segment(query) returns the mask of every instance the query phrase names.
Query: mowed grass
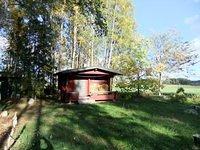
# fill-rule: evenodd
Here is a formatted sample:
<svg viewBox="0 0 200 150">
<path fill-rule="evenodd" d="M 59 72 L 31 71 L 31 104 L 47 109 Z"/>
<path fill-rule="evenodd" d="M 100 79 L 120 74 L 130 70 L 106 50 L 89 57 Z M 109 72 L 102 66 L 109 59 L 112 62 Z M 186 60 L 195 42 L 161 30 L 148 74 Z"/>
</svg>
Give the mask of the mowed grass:
<svg viewBox="0 0 200 150">
<path fill-rule="evenodd" d="M 163 93 L 174 93 L 178 90 L 177 89 L 181 87 L 184 88 L 185 92 L 185 93 L 190 94 L 195 94 L 200 95 L 200 86 L 196 86 L 186 85 L 164 85 L 164 88 L 162 90 Z"/>
<path fill-rule="evenodd" d="M 14 146 L 13 149 L 17 150 L 26 149 L 70 150 L 75 149 L 97 150 L 108 149 L 119 149 L 123 150 L 142 149 L 183 149 L 185 150 L 194 148 L 192 135 L 196 133 L 200 133 L 200 116 L 184 113 L 185 109 L 189 108 L 192 103 L 182 103 L 163 100 L 160 98 L 152 97 L 150 98 L 142 99 L 138 101 L 134 101 L 133 99 L 125 100 L 121 100 L 115 103 L 103 103 L 87 105 L 69 105 L 43 101 L 37 111 L 35 117 L 30 117 L 29 121 Z M 196 103 L 195 105 L 200 105 L 200 103 Z"/>
</svg>

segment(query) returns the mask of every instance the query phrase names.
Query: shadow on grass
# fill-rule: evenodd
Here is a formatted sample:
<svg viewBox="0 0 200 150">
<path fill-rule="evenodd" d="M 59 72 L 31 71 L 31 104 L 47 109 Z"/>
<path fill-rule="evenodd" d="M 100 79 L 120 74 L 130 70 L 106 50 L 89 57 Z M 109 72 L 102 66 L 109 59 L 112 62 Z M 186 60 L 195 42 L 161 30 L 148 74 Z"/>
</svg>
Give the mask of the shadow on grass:
<svg viewBox="0 0 200 150">
<path fill-rule="evenodd" d="M 4 144 L 5 146 L 6 140 L 7 140 L 9 135 L 10 135 L 12 128 L 11 126 L 9 127 L 8 128 L 0 137 L 0 149 L 3 148 Z M 17 119 L 19 122 L 23 114 L 25 114 L 28 108 L 28 103 L 21 111 L 18 116 Z M 19 138 L 15 139 L 16 140 Z M 10 121 L 12 121 L 11 119 Z M 14 143 L 15 145 L 15 142 Z"/>
<path fill-rule="evenodd" d="M 69 106 L 63 106 L 64 113 L 55 115 L 56 120 L 53 124 L 49 125 L 50 130 L 49 133 L 53 134 L 52 143 L 58 146 L 55 147 L 58 149 L 66 146 L 67 149 L 75 149 L 73 148 L 82 149 L 136 149 L 140 148 L 145 149 L 172 149 L 177 146 L 177 141 L 182 140 L 184 141 L 189 140 L 185 137 L 172 137 L 152 130 L 146 126 L 141 123 L 136 122 L 134 119 L 135 117 L 123 115 L 119 117 L 112 116 L 106 112 L 103 108 L 98 105 L 75 105 Z M 120 108 L 120 104 L 115 104 L 118 105 Z"/>
<path fill-rule="evenodd" d="M 0 135 L 0 149 L 4 149 L 3 148 L 8 137 L 11 131 L 12 127 L 8 127 L 8 129 Z"/>
<path fill-rule="evenodd" d="M 150 96 L 152 97 L 148 97 L 142 98 L 139 100 L 135 102 L 131 100 L 124 101 L 122 100 L 114 104 L 116 106 L 125 108 L 125 109 L 142 111 L 153 116 L 171 118 L 176 118 L 181 121 L 192 126 L 196 126 L 195 125 L 200 116 L 197 116 L 185 113 L 184 111 L 193 107 L 195 104 L 184 102 L 179 101 L 167 100 L 165 98 L 158 96 Z M 197 105 L 196 103 L 195 105 L 198 106 L 200 105 L 200 101 Z M 199 122 L 200 124 L 200 119 Z"/>
<path fill-rule="evenodd" d="M 183 113 L 184 109 L 188 107 L 188 105 L 183 103 L 160 100 L 160 97 L 152 97 L 150 98 L 144 98 L 138 101 L 135 101 L 128 99 L 124 101 L 119 101 L 115 103 L 110 103 L 87 105 L 70 105 L 54 103 L 55 102 L 43 103 L 41 100 L 37 112 L 35 133 L 31 142 L 32 144 L 29 149 L 37 150 L 44 149 L 88 149 L 144 149 L 192 149 L 192 140 L 190 137 L 191 131 L 194 130 L 194 132 L 198 131 L 200 121 L 197 121 L 198 117 L 192 117 L 189 115 Z M 183 133 L 185 129 L 190 130 L 189 133 Z M 161 128 L 153 127 L 157 125 Z M 167 130 L 171 134 L 165 133 Z M 46 130 L 41 130 L 45 128 Z"/>
<path fill-rule="evenodd" d="M 36 125 L 33 138 L 32 139 L 31 143 L 32 143 L 30 147 L 27 149 L 34 150 L 53 150 L 53 147 L 49 140 L 42 136 L 40 130 L 41 123 L 42 111 L 43 104 L 41 103 L 44 101 L 40 100 L 39 103 L 39 104 L 36 114 Z"/>
<path fill-rule="evenodd" d="M 26 128 L 26 125 L 24 125 L 18 136 L 17 136 L 12 144 L 13 145 L 9 145 L 11 146 L 7 149 L 9 150 L 13 147 L 23 133 Z"/>
</svg>

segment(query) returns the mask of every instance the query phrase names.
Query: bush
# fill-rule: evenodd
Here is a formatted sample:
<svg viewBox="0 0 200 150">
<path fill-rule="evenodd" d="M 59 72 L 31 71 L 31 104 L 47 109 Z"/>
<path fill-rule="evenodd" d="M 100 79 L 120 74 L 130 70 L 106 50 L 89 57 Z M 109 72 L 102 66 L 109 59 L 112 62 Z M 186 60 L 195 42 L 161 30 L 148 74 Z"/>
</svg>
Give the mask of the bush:
<svg viewBox="0 0 200 150">
<path fill-rule="evenodd" d="M 187 94 L 186 96 L 185 91 L 183 87 L 181 87 L 177 89 L 176 94 L 172 96 L 172 100 L 175 101 L 183 102 L 187 100 Z"/>
<path fill-rule="evenodd" d="M 119 95 L 119 99 L 124 100 L 122 101 L 127 100 L 132 100 L 134 96 L 134 93 L 132 92 L 120 92 Z"/>
<path fill-rule="evenodd" d="M 185 95 L 179 95 L 175 94 L 175 96 L 173 96 L 172 100 L 174 101 L 185 102 L 187 100 L 187 96 Z"/>
<path fill-rule="evenodd" d="M 181 87 L 177 89 L 176 94 L 185 94 L 185 91 L 183 87 Z"/>
<path fill-rule="evenodd" d="M 125 79 L 117 82 L 116 87 L 120 89 L 123 92 L 134 92 L 138 90 L 138 86 L 139 84 L 139 89 L 142 95 L 142 93 L 156 93 L 158 92 L 159 84 L 158 80 L 154 79 L 144 79 L 136 80 L 131 78 L 129 79 Z"/>
<path fill-rule="evenodd" d="M 56 86 L 54 85 L 49 85 L 45 87 L 44 90 L 44 94 L 47 95 L 55 95 L 57 93 L 56 90 Z"/>
</svg>

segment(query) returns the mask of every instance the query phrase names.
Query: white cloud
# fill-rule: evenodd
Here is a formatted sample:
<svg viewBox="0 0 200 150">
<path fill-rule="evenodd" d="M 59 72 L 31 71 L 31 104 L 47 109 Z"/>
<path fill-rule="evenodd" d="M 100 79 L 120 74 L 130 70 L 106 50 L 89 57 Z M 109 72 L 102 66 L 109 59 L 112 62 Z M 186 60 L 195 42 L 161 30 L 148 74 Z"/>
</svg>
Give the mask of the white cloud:
<svg viewBox="0 0 200 150">
<path fill-rule="evenodd" d="M 198 14 L 196 14 L 196 15 L 189 17 L 185 19 L 185 24 L 189 25 L 192 31 L 200 33 L 200 15 Z"/>
</svg>

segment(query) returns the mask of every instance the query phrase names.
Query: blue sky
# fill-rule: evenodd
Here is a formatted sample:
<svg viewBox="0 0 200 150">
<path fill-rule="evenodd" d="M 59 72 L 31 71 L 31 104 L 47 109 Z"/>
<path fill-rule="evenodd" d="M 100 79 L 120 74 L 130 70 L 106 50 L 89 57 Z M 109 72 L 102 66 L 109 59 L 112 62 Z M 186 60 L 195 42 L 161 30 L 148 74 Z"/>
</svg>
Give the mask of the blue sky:
<svg viewBox="0 0 200 150">
<path fill-rule="evenodd" d="M 152 33 L 163 32 L 164 32 L 170 29 L 175 29 L 180 32 L 180 36 L 186 41 L 191 41 L 196 49 L 198 49 L 197 53 L 199 53 L 200 55 L 200 0 L 134 0 L 133 3 L 134 3 L 135 11 L 134 13 L 135 15 L 137 25 L 137 29 L 139 33 L 146 37 L 150 36 Z M 194 80 L 200 79 L 200 64 L 197 64 L 191 68 L 192 71 L 193 69 L 194 75 L 192 75 L 186 76 Z M 182 74 L 186 75 L 188 74 L 184 73 Z"/>
</svg>

